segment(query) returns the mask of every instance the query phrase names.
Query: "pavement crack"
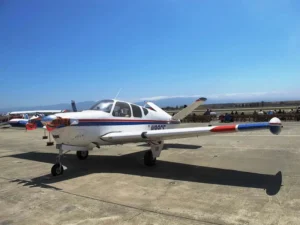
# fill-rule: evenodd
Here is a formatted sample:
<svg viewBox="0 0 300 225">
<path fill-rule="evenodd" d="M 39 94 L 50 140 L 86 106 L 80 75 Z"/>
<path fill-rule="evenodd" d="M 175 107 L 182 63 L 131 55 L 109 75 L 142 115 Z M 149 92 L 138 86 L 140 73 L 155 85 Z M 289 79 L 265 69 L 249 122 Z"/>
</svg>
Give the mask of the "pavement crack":
<svg viewBox="0 0 300 225">
<path fill-rule="evenodd" d="M 140 212 L 133 216 L 127 220 L 124 221 L 128 222 L 139 216 L 145 212 L 142 212 L 144 211 Z"/>
</svg>

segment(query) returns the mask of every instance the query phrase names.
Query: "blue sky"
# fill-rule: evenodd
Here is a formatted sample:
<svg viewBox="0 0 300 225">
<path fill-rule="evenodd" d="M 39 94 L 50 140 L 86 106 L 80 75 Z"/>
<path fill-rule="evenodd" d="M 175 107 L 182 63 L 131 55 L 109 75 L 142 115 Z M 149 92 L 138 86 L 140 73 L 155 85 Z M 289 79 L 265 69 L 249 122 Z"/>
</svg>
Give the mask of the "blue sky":
<svg viewBox="0 0 300 225">
<path fill-rule="evenodd" d="M 195 95 L 210 96 L 218 96 L 260 93 L 266 95 L 279 92 L 285 94 L 286 98 L 300 96 L 299 86 L 300 74 L 300 2 L 284 0 L 237 0 L 219 1 L 192 0 L 188 1 L 170 0 L 153 0 L 149 1 L 133 0 L 88 0 L 45 1 L 31 0 L 26 1 L 4 0 L 0 2 L 0 83 L 1 107 L 44 105 L 69 102 L 72 98 L 77 101 L 94 100 L 114 97 L 121 87 L 119 98 L 126 100 L 136 100 L 159 96 L 191 96 Z"/>
</svg>

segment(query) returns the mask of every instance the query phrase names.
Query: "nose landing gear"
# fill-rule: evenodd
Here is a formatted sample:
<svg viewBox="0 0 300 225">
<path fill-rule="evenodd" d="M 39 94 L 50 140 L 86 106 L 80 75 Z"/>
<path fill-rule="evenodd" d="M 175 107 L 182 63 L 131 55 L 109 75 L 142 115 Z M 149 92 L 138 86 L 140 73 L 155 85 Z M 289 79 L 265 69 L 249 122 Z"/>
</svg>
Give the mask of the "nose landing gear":
<svg viewBox="0 0 300 225">
<path fill-rule="evenodd" d="M 56 162 L 53 166 L 51 170 L 51 174 L 54 176 L 62 175 L 64 171 L 64 168 L 61 162 L 61 157 L 65 154 L 71 151 L 76 151 L 76 154 L 79 160 L 84 160 L 88 157 L 90 148 L 79 146 L 74 146 L 62 144 L 57 144 L 56 147 L 59 151 L 59 153 L 57 157 L 56 158 Z"/>
<path fill-rule="evenodd" d="M 65 154 L 69 152 L 71 150 L 68 150 L 64 152 L 63 151 L 62 149 L 59 149 L 59 154 L 56 159 L 56 162 L 51 169 L 51 174 L 54 176 L 62 175 L 64 171 L 63 165 L 62 165 L 61 161 L 61 157 Z"/>
</svg>

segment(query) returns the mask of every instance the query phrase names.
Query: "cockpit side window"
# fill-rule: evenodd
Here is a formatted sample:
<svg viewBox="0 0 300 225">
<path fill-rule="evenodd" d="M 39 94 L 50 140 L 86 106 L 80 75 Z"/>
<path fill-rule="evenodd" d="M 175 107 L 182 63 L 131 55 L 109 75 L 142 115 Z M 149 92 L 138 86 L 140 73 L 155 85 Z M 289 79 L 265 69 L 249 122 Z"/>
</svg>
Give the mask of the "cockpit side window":
<svg viewBox="0 0 300 225">
<path fill-rule="evenodd" d="M 116 102 L 112 115 L 116 117 L 131 117 L 131 109 L 128 103 L 122 102 Z"/>
<path fill-rule="evenodd" d="M 114 102 L 113 100 L 104 100 L 100 101 L 93 105 L 90 109 L 91 110 L 97 110 L 105 112 L 110 113 Z"/>
<path fill-rule="evenodd" d="M 136 105 L 131 104 L 132 109 L 133 113 L 134 118 L 135 117 L 137 117 L 141 118 L 142 116 L 142 112 L 140 107 Z"/>
<path fill-rule="evenodd" d="M 144 108 L 143 109 L 143 110 L 145 117 L 148 113 L 148 109 Z"/>
</svg>

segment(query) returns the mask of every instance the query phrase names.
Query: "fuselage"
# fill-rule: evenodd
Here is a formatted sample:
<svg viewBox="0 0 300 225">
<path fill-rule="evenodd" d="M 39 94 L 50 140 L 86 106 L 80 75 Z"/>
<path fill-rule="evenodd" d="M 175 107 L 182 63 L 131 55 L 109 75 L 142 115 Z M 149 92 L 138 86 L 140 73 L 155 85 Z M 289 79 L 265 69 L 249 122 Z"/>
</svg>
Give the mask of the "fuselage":
<svg viewBox="0 0 300 225">
<path fill-rule="evenodd" d="M 8 124 L 9 123 L 12 127 L 26 127 L 26 125 L 29 121 L 29 119 L 16 118 L 14 119 L 9 120 Z M 37 126 L 37 127 L 42 128 L 43 126 L 43 124 L 39 121 L 36 122 Z"/>
<path fill-rule="evenodd" d="M 71 119 L 72 126 L 62 126 L 55 129 L 51 132 L 57 144 L 61 144 L 81 146 L 86 146 L 92 143 L 96 143 L 99 145 L 110 145 L 110 142 L 102 140 L 100 136 L 113 132 L 123 132 L 144 131 L 162 129 L 169 129 L 176 128 L 180 124 L 180 120 L 173 120 L 169 114 L 159 112 L 129 103 L 113 100 L 111 107 L 107 110 L 101 106 L 99 111 L 96 106 L 91 108 L 93 109 L 80 112 L 60 113 L 54 116 L 58 118 L 62 118 Z"/>
</svg>

